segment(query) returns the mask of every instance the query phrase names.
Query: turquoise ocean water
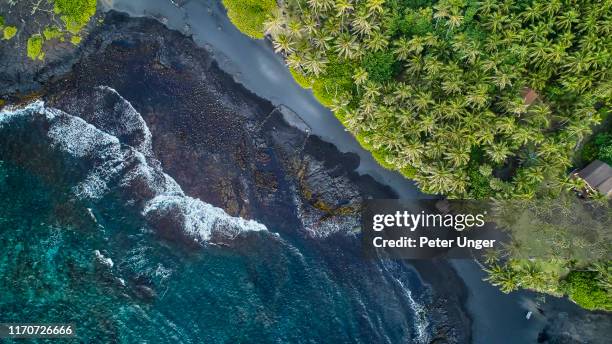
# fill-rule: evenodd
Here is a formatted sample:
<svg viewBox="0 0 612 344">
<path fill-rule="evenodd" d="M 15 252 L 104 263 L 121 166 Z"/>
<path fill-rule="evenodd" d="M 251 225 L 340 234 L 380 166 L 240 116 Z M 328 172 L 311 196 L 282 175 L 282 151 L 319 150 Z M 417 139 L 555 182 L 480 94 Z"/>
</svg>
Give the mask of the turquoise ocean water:
<svg viewBox="0 0 612 344">
<path fill-rule="evenodd" d="M 229 245 L 189 245 L 160 238 L 126 200 L 110 192 L 94 202 L 75 197 L 73 177 L 92 165 L 76 154 L 69 159 L 58 155 L 58 144 L 47 138 L 48 122 L 10 117 L 5 113 L 5 123 L 0 123 L 0 240 L 2 247 L 0 258 L 0 322 L 75 323 L 79 342 L 95 343 L 349 343 L 420 342 L 428 337 L 427 315 L 420 303 L 427 298 L 427 291 L 413 270 L 392 263 L 378 264 L 361 260 L 353 239 L 342 237 L 315 241 L 296 236 L 274 234 L 274 224 L 268 224 L 268 231 L 246 232 L 235 237 Z"/>
</svg>

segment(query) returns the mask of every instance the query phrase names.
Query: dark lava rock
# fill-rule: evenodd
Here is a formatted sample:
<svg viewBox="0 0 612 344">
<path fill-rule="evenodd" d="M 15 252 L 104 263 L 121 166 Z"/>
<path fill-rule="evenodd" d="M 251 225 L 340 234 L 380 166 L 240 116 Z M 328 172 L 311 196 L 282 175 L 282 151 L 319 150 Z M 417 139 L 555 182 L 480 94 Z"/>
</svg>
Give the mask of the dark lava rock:
<svg viewBox="0 0 612 344">
<path fill-rule="evenodd" d="M 49 40 L 44 43 L 45 56 L 43 60 L 31 60 L 27 55 L 27 40 L 34 34 L 40 34 L 45 27 L 56 25 L 61 22 L 59 18 L 53 18 L 48 11 L 52 11 L 54 5 L 49 1 L 0 1 L 0 13 L 5 19 L 5 24 L 15 26 L 18 30 L 15 36 L 10 40 L 0 40 L 0 99 L 7 98 L 12 95 L 26 95 L 37 90 L 47 81 L 55 76 L 69 72 L 72 65 L 77 60 L 79 47 L 73 44 L 67 39 L 62 42 L 57 39 Z M 89 24 L 80 34 L 83 40 L 88 36 L 88 32 L 97 24 L 98 18 L 103 14 L 97 14 L 91 19 Z"/>
</svg>

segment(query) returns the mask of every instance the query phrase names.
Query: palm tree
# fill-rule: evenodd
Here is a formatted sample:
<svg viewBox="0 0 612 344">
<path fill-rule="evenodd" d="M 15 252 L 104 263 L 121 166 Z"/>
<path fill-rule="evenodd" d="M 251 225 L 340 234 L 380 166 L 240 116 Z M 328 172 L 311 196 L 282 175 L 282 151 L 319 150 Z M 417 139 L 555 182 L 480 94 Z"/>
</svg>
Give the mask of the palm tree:
<svg viewBox="0 0 612 344">
<path fill-rule="evenodd" d="M 532 134 L 532 132 L 527 128 L 523 127 L 519 127 L 514 131 L 513 131 L 511 135 L 511 139 L 515 142 L 520 145 L 524 145 L 531 141 L 533 139 Z"/>
<path fill-rule="evenodd" d="M 394 96 L 397 101 L 402 102 L 410 97 L 414 91 L 411 86 L 406 84 L 402 82 L 400 82 L 395 85 L 394 86 L 394 93 L 393 91 Z"/>
<path fill-rule="evenodd" d="M 497 1 L 495 0 L 485 0 L 479 3 L 478 4 L 478 11 L 485 16 L 489 15 L 491 13 L 498 8 Z"/>
<path fill-rule="evenodd" d="M 446 25 L 449 29 L 449 31 L 452 31 L 460 26 L 462 22 L 464 17 L 461 15 L 457 13 L 453 13 L 448 16 L 447 22 L 446 20 Z"/>
<path fill-rule="evenodd" d="M 385 0 L 367 0 L 365 7 L 368 11 L 370 14 L 375 13 L 382 13 L 384 12 L 384 8 L 383 6 L 385 2 Z"/>
<path fill-rule="evenodd" d="M 436 23 L 437 22 L 450 16 L 450 7 L 447 2 L 441 1 L 433 7 L 435 11 L 432 18 L 436 19 Z"/>
<path fill-rule="evenodd" d="M 318 30 L 312 35 L 312 39 L 311 39 L 313 46 L 323 53 L 324 53 L 331 49 L 331 45 L 330 42 L 333 41 L 334 37 L 330 35 L 324 30 Z"/>
<path fill-rule="evenodd" d="M 265 32 L 273 37 L 278 37 L 276 36 L 283 32 L 285 23 L 285 19 L 281 11 L 277 9 L 272 15 L 268 17 L 268 19 L 264 22 L 264 26 Z"/>
<path fill-rule="evenodd" d="M 560 0 L 547 0 L 547 1 L 543 3 L 543 9 L 549 16 L 553 16 L 555 14 L 562 8 L 562 4 Z"/>
<path fill-rule="evenodd" d="M 349 12 L 353 10 L 354 8 L 351 2 L 351 0 L 335 0 L 335 6 L 337 14 L 335 15 L 338 17 L 342 17 L 346 16 Z"/>
<path fill-rule="evenodd" d="M 423 132 L 427 134 L 431 134 L 436 129 L 437 125 L 435 118 L 433 115 L 424 115 L 420 117 L 419 124 L 420 131 Z"/>
<path fill-rule="evenodd" d="M 365 84 L 364 89 L 365 90 L 364 94 L 364 98 L 367 98 L 374 99 L 381 95 L 381 90 L 380 86 L 375 83 L 371 82 L 369 82 Z"/>
<path fill-rule="evenodd" d="M 484 258 L 485 264 L 491 266 L 497 263 L 500 259 L 500 254 L 498 250 L 492 249 L 488 249 L 485 251 Z"/>
<path fill-rule="evenodd" d="M 559 29 L 564 30 L 570 30 L 573 24 L 579 21 L 579 12 L 573 9 L 563 13 L 559 16 L 554 19 L 556 19 L 555 24 Z"/>
<path fill-rule="evenodd" d="M 421 112 L 429 108 L 429 106 L 433 105 L 435 103 L 432 96 L 431 92 L 419 91 L 415 96 L 413 103 L 414 104 L 414 108 L 419 112 Z"/>
<path fill-rule="evenodd" d="M 470 159 L 470 150 L 459 146 L 455 146 L 445 153 L 445 159 L 449 161 L 454 167 L 466 166 Z"/>
<path fill-rule="evenodd" d="M 375 26 L 369 17 L 369 13 L 365 10 L 361 10 L 356 13 L 355 14 L 352 22 L 351 22 L 354 31 L 359 34 L 364 35 L 370 35 L 375 28 Z"/>
<path fill-rule="evenodd" d="M 406 159 L 411 166 L 416 162 L 420 160 L 424 151 L 424 148 L 421 142 L 414 140 L 409 141 L 411 142 L 404 143 L 400 145 L 401 150 L 400 155 L 401 153 L 402 158 Z"/>
<path fill-rule="evenodd" d="M 446 194 L 451 193 L 458 189 L 460 186 L 456 177 L 453 173 L 451 169 L 444 165 L 440 163 L 434 165 L 427 168 L 427 174 L 426 179 L 429 183 L 426 185 L 421 185 L 430 191 L 434 193 L 439 193 Z"/>
<path fill-rule="evenodd" d="M 402 61 L 406 61 L 408 58 L 409 54 L 411 50 L 411 45 L 408 40 L 407 41 L 404 37 L 400 37 L 397 41 L 394 42 L 395 48 L 393 52 L 397 57 L 398 60 Z"/>
<path fill-rule="evenodd" d="M 353 76 L 353 81 L 354 79 L 356 85 L 359 86 L 364 84 L 368 79 L 368 73 L 363 67 L 359 67 L 355 70 L 355 74 Z"/>
<path fill-rule="evenodd" d="M 494 143 L 486 146 L 485 149 L 486 154 L 490 157 L 492 161 L 499 164 L 503 163 L 506 159 L 511 153 L 510 150 L 505 142 L 500 142 L 498 143 Z"/>
<path fill-rule="evenodd" d="M 486 17 L 484 24 L 484 26 L 494 32 L 500 32 L 502 31 L 505 24 L 508 20 L 507 16 L 498 11 L 497 11 Z"/>
<path fill-rule="evenodd" d="M 318 54 L 310 54 L 305 57 L 304 62 L 304 67 L 308 73 L 318 76 L 323 73 L 328 62 L 324 55 Z"/>
<path fill-rule="evenodd" d="M 302 23 L 298 21 L 294 20 L 292 20 L 287 24 L 287 28 L 286 33 L 291 37 L 295 39 L 298 39 L 302 37 Z"/>
<path fill-rule="evenodd" d="M 472 89 L 466 97 L 466 103 L 476 109 L 484 108 L 487 104 L 489 99 L 488 98 L 487 89 L 485 85 L 480 85 L 473 89 Z"/>
<path fill-rule="evenodd" d="M 541 3 L 537 2 L 536 2 L 531 5 L 526 7 L 521 13 L 521 17 L 522 17 L 524 22 L 528 22 L 532 23 L 536 21 L 540 18 L 542 14 Z"/>
<path fill-rule="evenodd" d="M 303 56 L 303 55 L 296 53 L 290 55 L 286 58 L 286 62 L 289 67 L 294 69 L 297 70 L 302 70 L 305 65 L 305 60 Z"/>
<path fill-rule="evenodd" d="M 358 47 L 356 43 L 355 37 L 354 37 L 347 33 L 343 33 L 335 40 L 335 49 L 338 54 L 343 57 L 347 59 L 351 59 L 351 58 L 355 57 Z"/>
<path fill-rule="evenodd" d="M 500 133 L 504 133 L 510 135 L 515 132 L 516 128 L 516 122 L 514 118 L 512 117 L 502 117 L 497 120 L 495 124 L 496 129 Z"/>
<path fill-rule="evenodd" d="M 313 12 L 320 15 L 332 9 L 334 5 L 334 0 L 307 0 L 308 3 Z"/>
<path fill-rule="evenodd" d="M 294 50 L 294 43 L 292 39 L 288 36 L 284 34 L 279 34 L 276 38 L 273 43 L 274 48 L 276 53 L 282 53 L 289 54 L 293 52 Z"/>
<path fill-rule="evenodd" d="M 388 43 L 387 37 L 382 33 L 380 32 L 374 32 L 366 42 L 366 44 L 367 48 L 375 52 L 381 51 L 385 49 L 387 47 Z"/>
<path fill-rule="evenodd" d="M 516 272 L 510 268 L 505 266 L 503 267 L 495 263 L 490 269 L 485 270 L 489 275 L 485 280 L 490 282 L 493 286 L 498 286 L 503 293 L 509 293 L 519 288 L 519 283 Z"/>
<path fill-rule="evenodd" d="M 317 20 L 311 16 L 305 16 L 303 19 L 302 26 L 303 24 L 303 29 L 306 33 L 308 35 L 313 36 L 319 29 L 319 24 Z"/>
</svg>

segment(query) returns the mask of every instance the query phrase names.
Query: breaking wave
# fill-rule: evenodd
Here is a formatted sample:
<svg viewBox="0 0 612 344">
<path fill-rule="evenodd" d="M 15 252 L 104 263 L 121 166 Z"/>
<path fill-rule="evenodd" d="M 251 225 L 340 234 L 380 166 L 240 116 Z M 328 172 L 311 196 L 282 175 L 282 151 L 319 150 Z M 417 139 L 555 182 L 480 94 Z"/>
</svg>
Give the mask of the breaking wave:
<svg viewBox="0 0 612 344">
<path fill-rule="evenodd" d="M 36 160 L 48 160 L 48 165 L 56 166 L 62 181 L 72 185 L 71 192 L 82 201 L 96 203 L 107 197 L 119 198 L 125 205 L 136 209 L 153 229 L 167 237 L 175 238 L 180 236 L 201 243 L 223 238 L 232 238 L 245 231 L 263 231 L 267 228 L 258 222 L 231 216 L 221 209 L 186 195 L 176 181 L 165 173 L 152 153 L 151 134 L 140 114 L 112 88 L 98 86 L 90 99 L 83 99 L 72 105 L 68 111 L 80 116 L 74 116 L 57 109 L 48 107 L 40 100 L 20 108 L 7 108 L 0 112 L 0 143 L 8 148 L 0 153 L 18 159 L 30 154 L 37 156 Z M 32 148 L 25 147 L 17 153 L 9 147 L 21 146 L 24 135 L 28 142 L 37 142 Z M 41 151 L 40 143 L 46 144 L 41 148 L 48 151 Z"/>
</svg>

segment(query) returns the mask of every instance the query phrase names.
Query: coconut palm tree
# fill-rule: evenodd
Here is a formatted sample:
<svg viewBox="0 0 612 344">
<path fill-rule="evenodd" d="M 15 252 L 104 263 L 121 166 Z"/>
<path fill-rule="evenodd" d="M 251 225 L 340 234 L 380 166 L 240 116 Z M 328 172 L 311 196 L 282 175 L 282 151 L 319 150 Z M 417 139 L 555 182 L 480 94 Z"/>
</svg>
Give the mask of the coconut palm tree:
<svg viewBox="0 0 612 344">
<path fill-rule="evenodd" d="M 371 19 L 369 13 L 365 10 L 361 10 L 354 14 L 352 22 L 351 21 L 353 31 L 358 34 L 363 35 L 370 35 L 377 28 L 374 23 Z"/>
<path fill-rule="evenodd" d="M 328 62 L 327 58 L 323 55 L 319 54 L 308 54 L 304 59 L 304 67 L 308 73 L 313 75 L 318 76 L 324 72 Z"/>
<path fill-rule="evenodd" d="M 385 0 L 367 0 L 365 6 L 365 7 L 370 14 L 376 13 L 380 14 L 384 12 L 384 8 Z"/>
<path fill-rule="evenodd" d="M 325 13 L 331 10 L 334 6 L 334 0 L 307 0 L 307 3 L 314 13 L 320 15 Z"/>
<path fill-rule="evenodd" d="M 335 4 L 336 14 L 337 17 L 344 17 L 348 15 L 354 8 L 351 0 L 335 0 Z"/>
<path fill-rule="evenodd" d="M 486 17 L 487 16 L 498 9 L 498 2 L 495 0 L 485 0 L 483 1 L 478 3 L 478 12 L 484 16 Z"/>
<path fill-rule="evenodd" d="M 363 85 L 368 79 L 368 72 L 362 67 L 358 67 L 355 71 L 354 75 L 353 76 L 353 81 L 354 79 L 356 85 L 359 86 Z"/>
<path fill-rule="evenodd" d="M 265 33 L 270 35 L 275 38 L 284 31 L 284 27 L 286 23 L 285 19 L 281 11 L 278 9 L 272 13 L 264 23 Z"/>
<path fill-rule="evenodd" d="M 358 46 L 354 37 L 348 33 L 343 33 L 338 37 L 336 38 L 335 43 L 335 49 L 338 54 L 342 57 L 347 58 L 345 59 L 350 59 L 354 58 L 357 52 Z"/>
<path fill-rule="evenodd" d="M 407 39 L 403 37 L 401 37 L 396 41 L 394 42 L 395 50 L 394 48 L 393 52 L 397 57 L 398 60 L 402 61 L 406 61 L 411 51 L 411 45 Z"/>
<path fill-rule="evenodd" d="M 381 32 L 377 31 L 372 34 L 366 42 L 366 47 L 370 50 L 376 52 L 384 50 L 387 46 L 388 44 L 388 40 L 386 36 Z"/>
<path fill-rule="evenodd" d="M 496 264 L 490 267 L 491 268 L 484 270 L 488 273 L 488 277 L 484 279 L 488 281 L 493 285 L 499 287 L 501 291 L 505 293 L 509 293 L 519 288 L 519 282 L 518 277 L 515 271 L 510 268 Z"/>
<path fill-rule="evenodd" d="M 279 34 L 275 39 L 273 43 L 274 48 L 276 53 L 282 53 L 289 54 L 293 52 L 294 52 L 294 42 L 290 37 L 285 34 Z"/>
<path fill-rule="evenodd" d="M 499 143 L 494 143 L 486 146 L 485 149 L 486 154 L 490 157 L 493 162 L 500 164 L 504 162 L 511 153 L 510 150 L 505 142 L 497 142 Z"/>
</svg>

